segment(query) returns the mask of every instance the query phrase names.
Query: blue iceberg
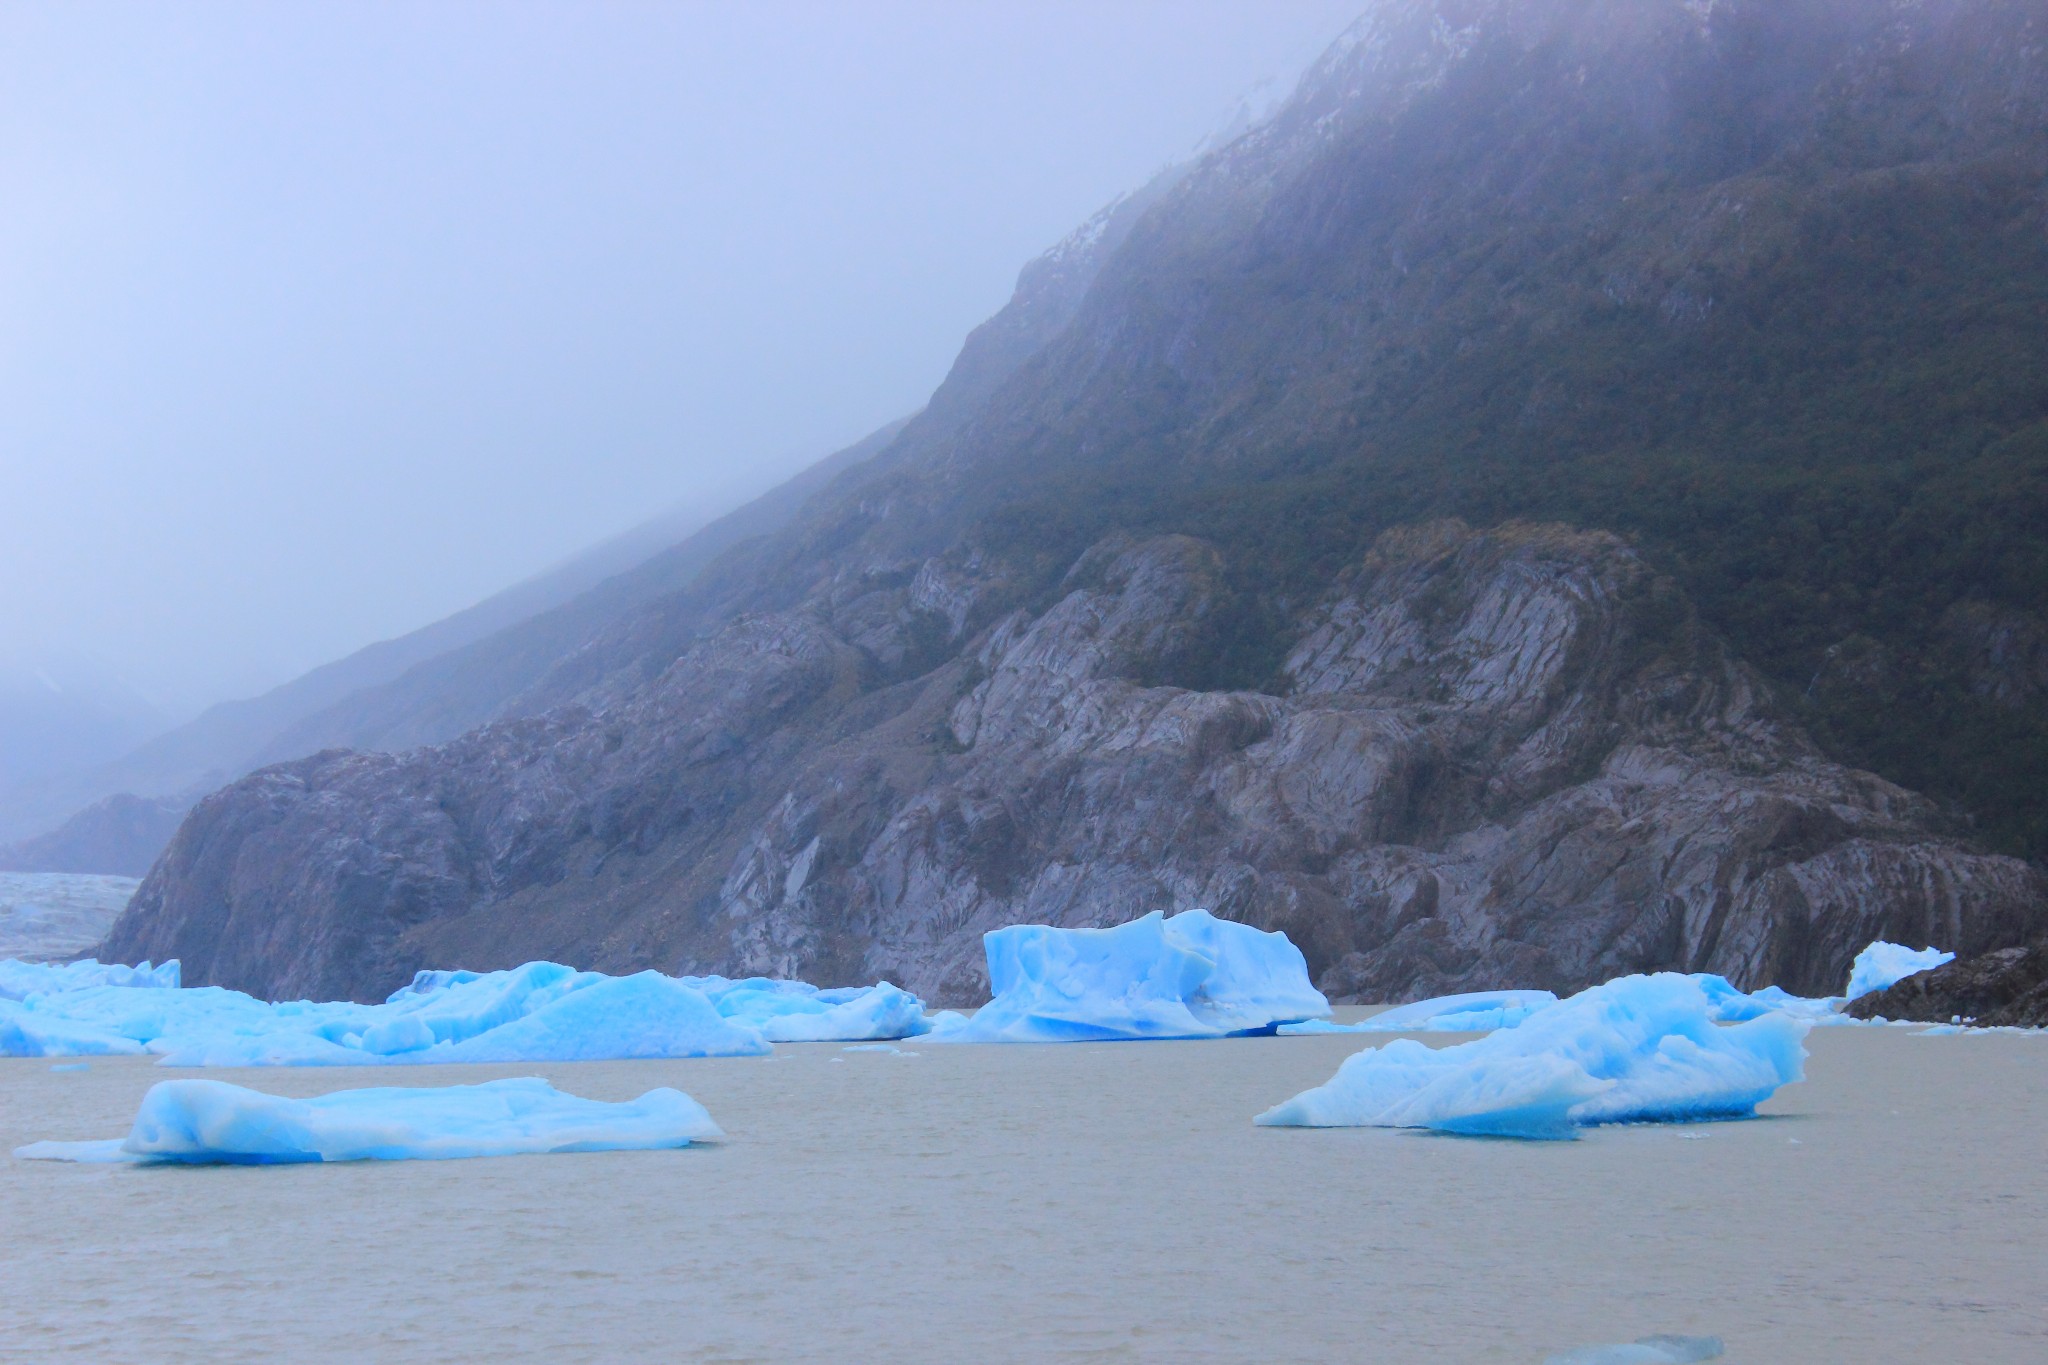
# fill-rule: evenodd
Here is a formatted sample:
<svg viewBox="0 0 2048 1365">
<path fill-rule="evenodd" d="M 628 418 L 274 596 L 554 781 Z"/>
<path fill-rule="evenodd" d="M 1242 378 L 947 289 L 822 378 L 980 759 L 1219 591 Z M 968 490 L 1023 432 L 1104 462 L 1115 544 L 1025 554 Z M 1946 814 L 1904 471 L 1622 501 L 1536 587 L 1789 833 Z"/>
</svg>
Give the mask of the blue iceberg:
<svg viewBox="0 0 2048 1365">
<path fill-rule="evenodd" d="M 770 1049 L 758 1031 L 725 1019 L 702 993 L 675 979 L 650 971 L 619 978 L 539 961 L 498 973 L 458 974 L 426 991 L 408 987 L 380 1006 L 286 1004 L 262 1006 L 245 1019 L 240 1010 L 180 1021 L 151 1042 L 166 1066 L 285 1066 L 562 1061 L 761 1055 Z"/>
<path fill-rule="evenodd" d="M 711 976 L 682 978 L 682 982 L 706 993 L 722 1016 L 758 1029 L 769 1042 L 853 1042 L 907 1038 L 929 1031 L 921 999 L 885 981 L 870 987 L 820 989 L 805 982 L 765 978 L 730 979 Z"/>
<path fill-rule="evenodd" d="M 1723 1023 L 1745 1022 L 1773 1014 L 1789 1016 L 1814 1025 L 1843 1026 L 1880 1022 L 1856 1019 L 1841 1012 L 1842 1005 L 1862 994 L 1884 988 L 1916 972 L 1930 969 L 1953 959 L 1954 954 L 1933 949 L 1915 950 L 1878 940 L 1857 954 L 1845 995 L 1817 998 L 1796 996 L 1774 985 L 1745 993 L 1719 974 L 1695 973 L 1688 976 L 1704 994 L 1712 1021 Z M 1559 1003 L 1553 993 L 1531 990 L 1505 990 L 1446 996 L 1399 1006 L 1348 1026 L 1317 1020 L 1279 1026 L 1278 1032 L 1287 1035 L 1350 1033 L 1488 1031 L 1514 1027 Z"/>
<path fill-rule="evenodd" d="M 1485 1032 L 1517 1026 L 1539 1010 L 1558 1003 L 1556 994 L 1543 990 L 1503 990 L 1436 997 L 1396 1007 L 1347 1026 L 1320 1020 L 1281 1025 L 1277 1031 L 1283 1035 L 1401 1032 Z"/>
<path fill-rule="evenodd" d="M 81 1142 L 39 1142 L 15 1150 L 24 1159 L 157 1164 L 273 1164 L 330 1161 L 425 1159 L 672 1148 L 723 1136 L 702 1105 L 670 1087 L 651 1090 L 630 1102 L 606 1103 L 564 1094 L 540 1078 L 517 1078 L 466 1086 L 345 1090 L 306 1100 L 276 1096 L 219 1081 L 190 1079 L 161 1082 L 146 1094 L 127 1138 Z"/>
<path fill-rule="evenodd" d="M 1940 966 L 1954 959 L 1955 954 L 1931 948 L 1916 950 L 1884 941 L 1876 941 L 1866 946 L 1854 960 L 1844 999 L 1849 1000 L 1890 987 L 1908 976 Z"/>
<path fill-rule="evenodd" d="M 1049 1042 L 1209 1038 L 1274 1031 L 1276 1025 L 1329 1015 L 1328 1001 L 1310 985 L 1304 957 L 1285 935 L 1223 920 L 1197 908 L 1168 918 L 1159 912 L 1107 929 L 1068 929 L 1022 924 L 988 932 L 984 939 L 993 999 L 970 1017 L 944 1013 L 931 1021 L 934 1042 Z"/>
<path fill-rule="evenodd" d="M 40 1057 L 153 1052 L 169 1067 L 387 1065 L 760 1055 L 775 1041 L 870 1041 L 909 1037 L 926 1031 L 922 1001 L 892 985 L 825 990 L 800 982 L 669 976 L 649 971 L 619 978 L 542 961 L 501 972 L 425 971 L 380 1004 L 296 1001 L 271 1003 L 218 987 L 178 989 L 175 962 L 163 968 L 98 968 L 97 973 L 19 974 L 7 979 L 42 983 L 18 1000 L 0 999 L 0 1055 Z"/>
<path fill-rule="evenodd" d="M 89 959 L 57 964 L 0 959 L 0 1000 L 21 1001 L 33 995 L 51 994 L 96 987 L 175 989 L 180 986 L 180 962 L 174 958 L 158 966 L 147 961 L 135 966 L 102 963 Z"/>
<path fill-rule="evenodd" d="M 75 1022 L 63 1016 L 29 1009 L 17 1002 L 0 1000 L 0 1056 L 29 1058 L 137 1054 L 148 1051 L 142 1042 L 93 1025 Z"/>
<path fill-rule="evenodd" d="M 1536 1012 L 1519 1026 L 1440 1050 L 1406 1038 L 1349 1057 L 1331 1080 L 1256 1117 L 1263 1126 L 1380 1126 L 1425 1128 L 1460 1134 L 1530 1138 L 1570 1138 L 1584 1125 L 1745 1117 L 1781 1086 L 1802 1079 L 1808 1021 L 1776 1011 L 1731 1026 L 1717 1023 L 1713 995 L 1694 977 L 1667 973 L 1619 978 Z"/>
</svg>

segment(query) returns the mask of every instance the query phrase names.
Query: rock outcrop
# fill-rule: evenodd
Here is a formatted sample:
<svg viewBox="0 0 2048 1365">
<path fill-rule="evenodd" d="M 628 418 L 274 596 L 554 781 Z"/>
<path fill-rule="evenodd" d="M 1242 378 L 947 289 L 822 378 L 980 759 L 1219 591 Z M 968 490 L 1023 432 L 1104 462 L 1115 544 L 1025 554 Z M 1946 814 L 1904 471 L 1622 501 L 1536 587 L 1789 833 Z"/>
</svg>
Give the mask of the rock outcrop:
<svg viewBox="0 0 2048 1365">
<path fill-rule="evenodd" d="M 114 957 L 182 957 L 188 978 L 274 994 L 376 997 L 427 964 L 494 967 L 549 955 L 601 967 L 895 980 L 931 998 L 968 1002 L 984 992 L 979 935 L 1003 923 L 1098 925 L 1191 905 L 1290 933 L 1333 996 L 1369 1000 L 1504 984 L 1569 990 L 1623 971 L 1678 967 L 1817 994 L 1837 984 L 1850 954 L 1873 937 L 1943 942 L 1972 953 L 2038 926 L 2048 893 L 2035 869 L 1958 843 L 1923 799 L 1821 758 L 1631 547 L 1612 535 L 1519 523 L 1481 534 L 1449 521 L 1393 531 L 1292 623 L 1292 643 L 1273 691 L 1202 691 L 1176 681 L 1212 644 L 1224 569 L 1213 549 L 1191 537 L 1112 538 L 1082 554 L 1046 604 L 1014 603 L 1019 577 L 989 558 L 954 554 L 833 581 L 793 610 L 744 616 L 686 650 L 660 678 L 612 706 L 566 708 L 402 756 L 327 753 L 258 773 L 200 805 L 104 947 Z"/>
<path fill-rule="evenodd" d="M 274 993 L 376 995 L 423 965 L 495 966 L 544 955 L 586 965 L 897 979 L 935 999 L 979 994 L 981 930 L 1016 920 L 1092 925 L 1192 904 L 1290 932 L 1340 999 L 1510 984 L 1564 990 L 1622 970 L 1671 966 L 1824 994 L 1871 937 L 1938 943 L 1966 955 L 2029 941 L 2048 901 L 2040 870 L 1979 848 L 2048 849 L 2048 709 L 2036 636 L 2048 561 L 2048 337 L 2036 306 L 2048 293 L 2048 49 L 2036 1 L 1378 0 L 1273 117 L 1111 209 L 1022 275 L 1012 304 L 973 337 L 929 407 L 878 450 L 663 594 L 519 652 L 518 694 L 461 716 L 494 723 L 407 754 L 324 753 L 263 770 L 197 806 L 105 946 L 112 956 L 182 956 L 190 977 Z M 453 698 L 436 685 L 391 710 L 405 725 Z M 1849 756 L 1942 796 L 1940 806 L 1842 760 Z"/>
<path fill-rule="evenodd" d="M 2030 945 L 2002 948 L 1909 976 L 1888 989 L 1859 997 L 1845 1007 L 1846 1014 L 1863 1019 L 1881 1018 L 1945 1023 L 1959 1020 L 1979 1026 L 2048 1027 L 2048 940 Z"/>
</svg>

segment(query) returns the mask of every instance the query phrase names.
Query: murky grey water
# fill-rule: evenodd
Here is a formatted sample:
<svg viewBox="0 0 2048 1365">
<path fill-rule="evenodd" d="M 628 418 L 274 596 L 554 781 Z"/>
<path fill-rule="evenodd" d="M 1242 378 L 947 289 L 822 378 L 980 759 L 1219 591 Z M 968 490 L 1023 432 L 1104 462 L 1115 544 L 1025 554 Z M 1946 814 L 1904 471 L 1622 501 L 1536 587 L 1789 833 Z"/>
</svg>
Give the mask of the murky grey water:
<svg viewBox="0 0 2048 1365">
<path fill-rule="evenodd" d="M 2048 1040 L 1841 1029 L 1815 1033 L 1809 1083 L 1783 1092 L 1762 1122 L 1599 1131 L 1574 1144 L 1501 1144 L 1386 1131 L 1259 1130 L 1250 1115 L 1328 1074 L 1365 1040 L 1340 1036 L 1202 1043 L 922 1048 L 914 1058 L 786 1045 L 771 1059 L 366 1071 L 206 1072 L 286 1094 L 539 1073 L 577 1094 L 616 1099 L 672 1083 L 705 1102 L 730 1135 L 722 1146 L 671 1152 L 268 1168 L 92 1168 L 0 1160 L 0 1357 L 41 1360 L 978 1360 L 1100 1359 L 1537 1362 L 1549 1351 L 1660 1332 L 1721 1335 L 1732 1363 L 2048 1361 Z M 162 1069 L 117 1058 L 68 1075 L 37 1061 L 0 1061 L 0 1152 L 32 1139 L 116 1136 Z"/>
</svg>

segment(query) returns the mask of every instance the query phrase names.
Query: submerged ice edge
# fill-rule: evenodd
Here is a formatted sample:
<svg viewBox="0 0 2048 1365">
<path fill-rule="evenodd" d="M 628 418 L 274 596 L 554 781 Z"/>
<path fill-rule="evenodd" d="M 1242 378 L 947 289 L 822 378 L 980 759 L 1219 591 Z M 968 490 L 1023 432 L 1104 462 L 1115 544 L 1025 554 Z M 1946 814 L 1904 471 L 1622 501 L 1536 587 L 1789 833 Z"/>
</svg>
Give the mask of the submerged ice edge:
<svg viewBox="0 0 2048 1365">
<path fill-rule="evenodd" d="M 1305 958 L 1284 933 L 1263 931 L 1194 909 L 1169 917 L 1158 911 L 1110 928 L 1067 928 L 1020 924 L 988 932 L 984 939 L 992 999 L 971 1015 L 945 1011 L 931 1019 L 933 1043 L 1028 1043 L 1200 1039 L 1273 1032 L 1279 1025 L 1328 1016 L 1329 1002 L 1311 985 Z"/>
<path fill-rule="evenodd" d="M 221 988 L 180 989 L 178 964 L 0 963 L 0 1056 L 47 1057 L 155 1053 L 166 1066 L 317 1066 L 761 1055 L 773 1043 L 882 1041 L 929 1035 L 934 1042 L 1034 1042 L 1209 1038 L 1258 1033 L 1480 1032 L 1519 1027 L 1559 1006 L 1549 991 L 1513 990 L 1446 996 L 1400 1006 L 1351 1026 L 1328 1023 L 1329 1004 L 1310 982 L 1304 957 L 1283 933 L 1262 931 L 1193 909 L 1168 918 L 1157 912 L 1106 930 L 1015 925 L 984 935 L 993 999 L 978 1012 L 927 1015 L 919 998 L 890 984 L 831 989 L 771 978 L 669 977 L 651 971 L 617 978 L 542 961 L 499 972 L 425 970 L 381 1004 L 264 1002 Z M 1806 1000 L 1770 986 L 1747 995 L 1720 977 L 1696 974 L 1717 1020 L 1735 1023 L 1777 1013 L 1829 1025 L 1857 1023 L 1839 1010 L 1847 999 L 1951 959 L 1951 954 L 1879 941 L 1859 952 L 1845 996 Z"/>
<path fill-rule="evenodd" d="M 426 972 L 381 1004 L 293 1001 L 272 1003 L 216 987 L 179 989 L 160 975 L 148 983 L 85 976 L 37 977 L 48 989 L 28 991 L 21 1000 L 0 1000 L 0 1056 L 49 1057 L 155 1053 L 166 1066 L 315 1066 L 595 1060 L 763 1055 L 775 1041 L 878 1041 L 917 1036 L 929 1030 L 922 1001 L 892 984 L 825 990 L 800 982 L 709 977 L 676 978 L 649 971 L 619 978 L 540 961 L 503 972 Z"/>
<path fill-rule="evenodd" d="M 1667 973 L 1619 978 L 1543 1009 L 1518 1027 L 1438 1050 L 1406 1038 L 1354 1054 L 1325 1085 L 1311 1088 L 1255 1117 L 1260 1126 L 1324 1127 L 1341 1126 L 1413 1127 L 1466 1135 L 1543 1139 L 1574 1138 L 1581 1128 L 1606 1123 L 1746 1118 L 1779 1088 L 1802 1079 L 1808 1021 L 1775 1010 L 1735 1024 L 1721 1023 L 1712 993 L 1696 977 Z"/>
<path fill-rule="evenodd" d="M 677 1148 L 724 1136 L 702 1105 L 673 1088 L 655 1088 L 630 1101 L 603 1102 L 562 1093 L 543 1079 L 528 1077 L 449 1087 L 354 1089 L 302 1100 L 282 1097 L 216 1080 L 190 1079 L 159 1082 L 146 1094 L 126 1138 L 76 1142 L 39 1142 L 15 1149 L 21 1159 L 92 1163 L 257 1165 L 368 1160 L 447 1159 L 494 1156 Z"/>
<path fill-rule="evenodd" d="M 1827 997 L 1800 997 L 1772 984 L 1746 993 L 1721 976 L 1708 973 L 1686 974 L 1706 992 L 1716 1021 L 1734 1024 L 1778 1012 L 1822 1026 L 1880 1026 L 1902 1022 L 1877 1018 L 1865 1020 L 1843 1013 L 1843 1006 L 1860 995 L 1886 988 L 1911 975 L 1951 962 L 1955 954 L 1931 948 L 1916 950 L 1880 940 L 1867 945 L 1855 958 L 1844 994 Z M 1399 1005 L 1349 1025 L 1316 1020 L 1281 1025 L 1276 1031 L 1285 1036 L 1346 1033 L 1484 1032 L 1515 1027 L 1559 1002 L 1554 993 L 1538 990 L 1498 990 L 1436 997 Z"/>
</svg>

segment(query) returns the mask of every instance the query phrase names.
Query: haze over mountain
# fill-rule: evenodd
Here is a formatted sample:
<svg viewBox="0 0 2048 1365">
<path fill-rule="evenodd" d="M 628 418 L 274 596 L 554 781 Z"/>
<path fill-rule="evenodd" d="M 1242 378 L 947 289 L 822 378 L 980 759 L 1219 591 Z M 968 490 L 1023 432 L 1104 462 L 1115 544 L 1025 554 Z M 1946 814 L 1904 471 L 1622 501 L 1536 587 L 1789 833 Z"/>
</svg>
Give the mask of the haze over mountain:
<svg viewBox="0 0 2048 1365">
<path fill-rule="evenodd" d="M 897 0 L 665 5 L 278 5 L 202 0 L 169 8 L 80 0 L 0 9 L 0 510 L 0 668 L 92 658 L 179 720 L 452 614 L 672 505 L 723 512 L 923 402 L 967 331 L 1001 303 L 1016 267 L 1113 194 L 1184 155 L 1263 79 L 1295 74 L 1348 19 L 1348 0 L 1140 0 L 956 6 Z"/>
<path fill-rule="evenodd" d="M 443 621 L 367 648 L 251 700 L 221 704 L 109 762 L 40 773 L 0 788 L 0 832 L 37 830 L 0 851 L 0 870 L 98 872 L 138 876 L 148 870 L 193 800 L 264 763 L 329 747 L 400 748 L 450 738 L 511 708 L 562 652 L 636 605 L 686 585 L 704 565 L 732 543 L 773 530 L 793 515 L 803 497 L 847 464 L 868 456 L 901 427 L 894 423 L 749 504 L 691 532 L 686 510 L 668 513 Z"/>
<path fill-rule="evenodd" d="M 1103 923 L 1191 903 L 1290 932 L 1332 994 L 1368 999 L 1463 985 L 1578 986 L 1621 971 L 1672 966 L 1819 994 L 1838 986 L 1853 948 L 1879 935 L 1976 951 L 2026 939 L 2048 914 L 2042 852 L 2048 708 L 2040 651 L 2048 546 L 2048 39 L 2038 5 L 2017 0 L 1380 0 L 1269 120 L 1093 221 L 1024 272 L 1010 305 L 971 339 L 923 415 L 808 498 L 781 529 L 733 545 L 679 591 L 650 599 L 566 646 L 498 722 L 408 754 L 326 753 L 256 772 L 197 806 L 102 949 L 118 958 L 181 956 L 190 978 L 271 993 L 379 995 L 423 965 L 497 966 L 542 956 L 591 965 L 894 980 L 944 999 L 977 994 L 979 933 L 1002 922 Z"/>
<path fill-rule="evenodd" d="M 29 683 L 0 687 L 0 842 L 37 841 L 0 859 L 92 858 L 105 827 L 136 857 L 134 804 L 53 830 L 92 802 L 138 794 L 162 814 L 261 761 L 329 743 L 372 745 L 444 738 L 490 715 L 503 692 L 453 690 L 407 717 L 392 696 L 355 719 L 311 717 L 646 559 L 836 446 L 921 404 L 964 333 L 1000 302 L 1017 263 L 1118 189 L 1181 156 L 1265 84 L 1298 71 L 1349 18 L 1349 0 L 1288 0 L 1254 10 L 1221 0 L 931 10 L 920 4 L 529 8 L 515 21 L 466 6 L 288 10 L 217 0 L 146 14 L 87 3 L 0 13 L 0 178 L 12 205 L 0 241 L 0 503 L 16 512 L 0 556 L 0 676 Z M 76 707 L 118 677 L 148 713 Z M 587 555 L 584 546 L 669 504 L 680 512 Z M 82 688 L 72 653 L 108 660 Z M 224 696 L 236 701 L 128 752 Z"/>
</svg>

